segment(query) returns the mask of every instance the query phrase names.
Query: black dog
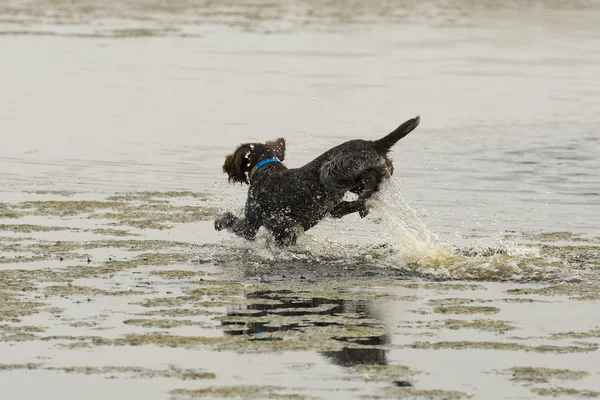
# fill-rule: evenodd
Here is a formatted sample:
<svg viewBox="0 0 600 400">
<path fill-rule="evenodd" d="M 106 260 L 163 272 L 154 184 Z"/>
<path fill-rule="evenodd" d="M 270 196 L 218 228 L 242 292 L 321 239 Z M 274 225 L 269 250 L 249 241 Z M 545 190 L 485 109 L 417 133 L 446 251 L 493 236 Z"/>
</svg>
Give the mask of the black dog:
<svg viewBox="0 0 600 400">
<path fill-rule="evenodd" d="M 271 142 L 242 144 L 232 154 L 227 156 L 222 170 L 229 175 L 229 182 L 242 182 L 250 185 L 245 210 L 245 218 L 240 219 L 226 212 L 215 221 L 215 230 L 225 229 L 252 241 L 261 226 L 266 227 L 274 236 L 279 245 L 295 245 L 298 232 L 310 229 L 326 216 L 338 218 L 357 211 L 362 218 L 368 214 L 365 201 L 378 191 L 381 183 L 393 173 L 393 165 L 387 154 L 395 143 L 417 127 L 421 119 L 417 117 L 407 121 L 385 137 L 376 141 L 360 140 L 351 140 L 331 149 L 303 167 L 289 170 L 281 162 L 285 157 L 285 140 L 281 138 Z M 343 201 L 346 191 L 359 195 L 357 201 Z"/>
</svg>

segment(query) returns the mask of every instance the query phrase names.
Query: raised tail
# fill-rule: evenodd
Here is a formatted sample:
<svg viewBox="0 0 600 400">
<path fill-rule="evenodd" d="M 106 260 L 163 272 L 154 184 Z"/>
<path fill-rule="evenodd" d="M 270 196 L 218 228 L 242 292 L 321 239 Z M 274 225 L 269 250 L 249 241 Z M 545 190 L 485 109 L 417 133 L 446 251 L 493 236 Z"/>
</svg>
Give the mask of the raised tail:
<svg viewBox="0 0 600 400">
<path fill-rule="evenodd" d="M 419 125 L 420 121 L 420 117 L 416 115 L 416 117 L 407 121 L 402 124 L 395 130 L 386 136 L 380 139 L 372 142 L 377 152 L 381 154 L 385 154 L 389 152 L 392 146 L 398 141 L 407 135 L 412 131 Z"/>
</svg>

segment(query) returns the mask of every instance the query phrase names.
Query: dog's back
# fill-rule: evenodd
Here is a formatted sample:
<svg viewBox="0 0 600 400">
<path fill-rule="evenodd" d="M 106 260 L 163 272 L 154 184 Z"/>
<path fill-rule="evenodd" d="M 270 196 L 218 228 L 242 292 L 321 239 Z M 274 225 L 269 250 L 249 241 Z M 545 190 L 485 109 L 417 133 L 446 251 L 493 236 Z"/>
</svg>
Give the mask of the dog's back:
<svg viewBox="0 0 600 400">
<path fill-rule="evenodd" d="M 373 141 L 365 140 L 353 140 L 346 142 L 331 149 L 305 166 L 306 169 L 318 169 L 319 182 L 329 191 L 346 193 L 347 191 L 360 192 L 365 183 L 364 178 L 368 175 L 371 180 L 377 181 L 374 191 L 378 189 L 380 181 L 393 173 L 393 166 L 387 155 L 394 144 L 407 135 L 419 125 L 420 119 L 418 116 L 403 123 L 395 130 L 381 139 Z"/>
</svg>

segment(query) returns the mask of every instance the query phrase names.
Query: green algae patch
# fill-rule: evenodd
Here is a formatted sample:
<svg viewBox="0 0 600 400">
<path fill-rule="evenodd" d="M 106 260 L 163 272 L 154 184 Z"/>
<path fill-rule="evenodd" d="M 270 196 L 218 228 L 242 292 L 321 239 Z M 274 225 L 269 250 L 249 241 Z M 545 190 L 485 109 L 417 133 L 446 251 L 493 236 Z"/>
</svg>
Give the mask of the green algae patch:
<svg viewBox="0 0 600 400">
<path fill-rule="evenodd" d="M 74 322 L 69 324 L 69 325 L 76 328 L 83 327 L 92 328 L 97 326 L 98 324 L 97 322 L 89 321 L 78 321 Z"/>
<path fill-rule="evenodd" d="M 46 336 L 39 339 L 46 341 L 67 341 L 65 342 L 56 343 L 56 347 L 61 348 L 72 349 L 76 349 L 91 348 L 95 346 L 106 346 L 113 345 L 113 341 L 99 336 Z"/>
<path fill-rule="evenodd" d="M 586 332 L 562 332 L 550 334 L 553 339 L 583 339 L 596 338 L 600 338 L 600 329 L 595 330 L 591 330 Z"/>
<path fill-rule="evenodd" d="M 363 364 L 350 367 L 355 374 L 351 378 L 358 378 L 366 382 L 391 382 L 397 380 L 403 380 L 412 377 L 421 373 L 421 372 L 402 365 L 376 365 Z"/>
<path fill-rule="evenodd" d="M 496 307 L 484 306 L 439 306 L 434 308 L 434 312 L 444 314 L 494 314 L 499 313 L 500 309 Z"/>
<path fill-rule="evenodd" d="M 199 276 L 203 276 L 205 273 L 201 271 L 177 270 L 158 270 L 156 271 L 150 271 L 150 275 L 158 276 L 165 279 L 187 279 Z"/>
<path fill-rule="evenodd" d="M 5 371 L 26 370 L 36 370 L 40 368 L 42 364 L 36 363 L 14 364 L 6 364 L 0 363 L 0 371 Z"/>
<path fill-rule="evenodd" d="M 28 341 L 36 339 L 38 337 L 34 334 L 44 332 L 44 328 L 40 327 L 32 326 L 28 326 L 10 325 L 4 324 L 0 326 L 0 341 L 5 342 L 17 342 Z"/>
<path fill-rule="evenodd" d="M 571 297 L 571 299 L 575 300 L 584 301 L 589 300 L 593 301 L 597 301 L 600 300 L 600 294 L 596 294 L 598 295 L 591 295 L 579 296 Z"/>
<path fill-rule="evenodd" d="M 27 364 L 0 364 L 0 371 L 5 370 L 11 371 L 20 370 L 40 370 L 62 372 L 73 374 L 96 375 L 108 375 L 123 374 L 137 378 L 153 378 L 157 377 L 168 378 L 174 378 L 184 380 L 194 380 L 213 379 L 217 376 L 213 373 L 195 369 L 182 369 L 172 365 L 167 369 L 162 370 L 145 368 L 136 366 L 106 366 L 102 367 L 80 366 L 59 367 L 45 366 L 39 363 L 29 363 Z"/>
<path fill-rule="evenodd" d="M 53 195 L 57 196 L 70 197 L 80 193 L 80 192 L 73 191 L 67 190 L 26 190 L 25 193 L 28 193 L 40 195 Z"/>
<path fill-rule="evenodd" d="M 106 198 L 106 200 L 113 201 L 150 201 L 156 199 L 169 199 L 190 197 L 196 199 L 205 199 L 209 197 L 204 193 L 188 191 L 135 191 L 131 192 L 120 192 Z"/>
<path fill-rule="evenodd" d="M 112 275 L 120 271 L 136 268 L 140 266 L 164 266 L 180 262 L 187 256 L 181 253 L 143 253 L 130 259 L 122 260 L 112 260 L 104 262 L 102 265 L 93 267 L 88 265 L 82 266 L 70 266 L 62 273 L 65 278 L 71 279 L 95 277 L 106 275 Z"/>
<path fill-rule="evenodd" d="M 580 296 L 589 295 L 596 296 L 600 295 L 600 286 L 596 285 L 587 285 L 565 284 L 559 284 L 542 287 L 532 288 L 520 288 L 507 290 L 506 293 L 517 295 L 532 295 L 555 296 Z"/>
<path fill-rule="evenodd" d="M 598 344 L 584 344 L 576 346 L 565 346 L 543 345 L 532 346 L 519 343 L 503 342 L 486 342 L 460 341 L 452 342 L 448 341 L 446 342 L 416 342 L 406 346 L 406 347 L 418 349 L 449 349 L 460 350 L 469 349 L 492 350 L 503 350 L 531 352 L 564 354 L 596 351 L 598 348 Z"/>
<path fill-rule="evenodd" d="M 449 283 L 427 282 L 411 282 L 407 283 L 400 283 L 396 286 L 404 287 L 412 289 L 423 289 L 445 291 L 455 290 L 456 291 L 466 291 L 483 290 L 487 289 L 483 286 L 478 284 L 462 283 Z"/>
<path fill-rule="evenodd" d="M 17 233 L 45 232 L 56 231 L 66 231 L 64 230 L 73 231 L 78 231 L 79 229 L 75 228 L 55 226 L 47 226 L 27 224 L 0 224 L 0 231 L 9 231 Z"/>
<path fill-rule="evenodd" d="M 126 236 L 139 236 L 139 234 L 133 233 L 127 230 L 108 228 L 99 228 L 91 230 L 92 233 L 100 235 L 113 236 L 121 237 Z"/>
<path fill-rule="evenodd" d="M 530 383 L 547 383 L 553 380 L 577 380 L 589 376 L 589 373 L 585 371 L 579 370 L 558 369 L 534 367 L 513 367 L 506 370 L 505 371 L 512 376 L 511 380 L 516 381 Z"/>
<path fill-rule="evenodd" d="M 18 204 L 18 208 L 32 211 L 34 215 L 51 216 L 59 216 L 61 217 L 92 213 L 100 209 L 118 209 L 126 206 L 126 203 L 114 201 L 100 201 L 82 200 L 78 201 L 72 200 L 50 200 L 48 201 L 26 201 Z"/>
<path fill-rule="evenodd" d="M 543 242 L 571 241 L 586 242 L 591 240 L 586 238 L 580 233 L 576 233 L 565 231 L 557 231 L 555 232 L 523 232 L 522 236 L 530 240 L 535 240 Z"/>
<path fill-rule="evenodd" d="M 16 322 L 20 322 L 22 317 L 36 314 L 43 311 L 42 307 L 46 306 L 46 303 L 37 302 L 21 301 L 14 299 L 11 299 L 0 302 L 0 321 Z"/>
<path fill-rule="evenodd" d="M 493 301 L 491 300 L 481 299 L 459 298 L 442 298 L 440 299 L 432 299 L 428 301 L 428 304 L 434 306 L 457 306 L 466 304 L 479 303 L 488 303 Z"/>
<path fill-rule="evenodd" d="M 198 282 L 190 282 L 191 284 L 198 283 L 204 287 L 191 289 L 188 293 L 193 296 L 237 296 L 252 292 L 260 288 L 260 286 L 258 285 L 241 282 L 232 281 L 210 280 L 205 280 Z"/>
<path fill-rule="evenodd" d="M 76 366 L 74 367 L 48 367 L 43 369 L 51 371 L 62 371 L 68 373 L 75 373 L 88 375 L 115 374 L 128 374 L 138 378 L 152 378 L 156 377 L 169 378 L 176 378 L 184 380 L 214 379 L 217 376 L 213 373 L 200 370 L 190 369 L 182 369 L 172 366 L 165 370 L 157 370 L 140 367 L 124 366 L 90 367 L 82 366 Z"/>
<path fill-rule="evenodd" d="M 171 297 L 155 297 L 146 299 L 139 303 L 136 303 L 144 307 L 150 307 L 148 308 L 157 307 L 178 307 L 190 302 L 193 301 L 194 297 L 188 296 L 175 296 Z"/>
<path fill-rule="evenodd" d="M 531 390 L 532 392 L 542 396 L 550 396 L 555 397 L 564 396 L 584 398 L 600 398 L 600 391 L 586 390 L 581 390 L 569 388 L 555 387 L 550 388 L 532 388 Z"/>
<path fill-rule="evenodd" d="M 186 242 L 181 242 L 161 240 L 139 240 L 134 239 L 120 240 L 112 239 L 114 240 L 105 240 L 93 241 L 81 244 L 80 247 L 84 249 L 115 248 L 131 251 L 152 251 L 165 249 L 182 248 L 189 248 L 190 244 Z M 151 253 L 147 254 L 151 256 Z"/>
<path fill-rule="evenodd" d="M 155 229 L 162 230 L 171 228 L 173 224 L 193 223 L 211 220 L 218 214 L 219 209 L 208 206 L 191 206 L 187 205 L 181 206 L 175 206 L 167 202 L 148 202 L 140 205 L 128 204 L 128 205 L 112 211 L 90 215 L 89 218 L 104 219 L 113 221 L 108 225 L 129 226 L 141 229 Z"/>
<path fill-rule="evenodd" d="M 153 328 L 168 329 L 183 326 L 190 326 L 211 327 L 212 325 L 202 322 L 187 320 L 165 319 L 129 319 L 122 322 L 127 325 L 134 325 L 146 328 Z"/>
<path fill-rule="evenodd" d="M 442 326 L 445 328 L 454 330 L 465 329 L 474 329 L 482 331 L 503 333 L 512 330 L 516 329 L 516 327 L 505 321 L 499 320 L 488 320 L 484 319 L 468 320 L 464 320 L 448 319 L 443 321 L 444 325 Z"/>
<path fill-rule="evenodd" d="M 177 389 L 170 391 L 173 400 L 183 400 L 201 398 L 241 398 L 248 399 L 252 398 L 257 399 L 282 399 L 297 400 L 312 399 L 313 397 L 297 394 L 289 394 L 281 392 L 287 389 L 271 386 L 239 385 L 237 386 L 230 386 L 212 387 L 197 389 Z"/>
<path fill-rule="evenodd" d="M 0 325 L 0 331 L 17 332 L 40 333 L 45 331 L 45 328 L 37 326 L 33 326 L 27 325 L 28 326 L 13 325 L 9 325 L 3 324 L 5 325 Z"/>
<path fill-rule="evenodd" d="M 163 347 L 178 347 L 189 348 L 204 345 L 213 345 L 226 343 L 237 339 L 233 337 L 213 337 L 191 336 L 180 336 L 155 333 L 149 333 L 147 334 L 128 334 L 121 338 L 115 339 L 113 343 L 118 346 L 122 346 L 127 345 L 131 346 L 150 345 L 155 345 Z"/>
<path fill-rule="evenodd" d="M 121 296 L 136 295 L 147 294 L 147 292 L 130 290 L 120 291 L 109 291 L 86 286 L 69 285 L 54 285 L 45 287 L 44 290 L 45 294 L 49 296 L 90 296 L 94 295 L 111 296 Z"/>
<path fill-rule="evenodd" d="M 28 256 L 20 256 L 10 257 L 0 256 L 0 264 L 27 263 L 29 263 L 39 261 L 46 259 L 46 257 L 38 256 L 26 257 Z"/>
<path fill-rule="evenodd" d="M 527 304 L 536 303 L 546 302 L 545 301 L 526 298 L 504 298 L 506 299 L 495 300 L 507 303 Z"/>
<path fill-rule="evenodd" d="M 207 310 L 195 308 L 196 309 L 184 308 L 176 308 L 174 309 L 163 309 L 148 311 L 136 314 L 136 315 L 141 316 L 151 316 L 174 317 L 180 317 L 203 316 L 208 316 L 213 315 L 216 313 Z"/>
<path fill-rule="evenodd" d="M 14 219 L 22 217 L 24 214 L 21 212 L 14 210 L 13 206 L 9 204 L 4 203 L 0 203 L 0 218 L 9 218 Z"/>
<path fill-rule="evenodd" d="M 388 387 L 382 390 L 388 398 L 391 396 L 397 399 L 413 399 L 436 400 L 457 400 L 471 397 L 471 395 L 465 392 L 449 390 L 431 389 L 420 389 L 408 387 Z M 380 398 L 377 396 L 363 396 L 366 398 Z"/>
</svg>

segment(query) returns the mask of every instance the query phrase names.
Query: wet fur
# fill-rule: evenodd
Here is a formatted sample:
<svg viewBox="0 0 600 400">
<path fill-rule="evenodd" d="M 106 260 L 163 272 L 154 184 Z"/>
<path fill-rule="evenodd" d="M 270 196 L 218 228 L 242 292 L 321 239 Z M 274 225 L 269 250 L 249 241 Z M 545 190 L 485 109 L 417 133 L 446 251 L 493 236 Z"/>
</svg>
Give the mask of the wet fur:
<svg viewBox="0 0 600 400">
<path fill-rule="evenodd" d="M 225 213 L 215 221 L 215 229 L 220 230 L 226 229 L 249 240 L 253 240 L 259 228 L 263 226 L 273 234 L 279 245 L 291 245 L 295 244 L 298 233 L 309 229 L 326 217 L 340 218 L 350 213 L 359 212 L 362 218 L 369 213 L 365 201 L 379 190 L 381 183 L 393 173 L 393 165 L 387 154 L 395 143 L 418 126 L 420 119 L 417 117 L 405 122 L 390 134 L 378 140 L 351 140 L 329 150 L 301 168 L 288 169 L 280 162 L 269 163 L 256 170 L 250 181 L 249 176 L 255 165 L 261 160 L 275 156 L 282 162 L 285 158 L 286 143 L 283 138 L 263 143 L 248 143 L 240 145 L 233 153 L 227 156 L 223 165 L 223 170 L 228 176 L 231 183 L 245 183 L 250 185 L 245 210 L 245 218 L 239 218 L 230 213 Z M 344 195 L 348 192 L 356 193 L 359 198 L 355 201 L 343 201 Z"/>
</svg>

